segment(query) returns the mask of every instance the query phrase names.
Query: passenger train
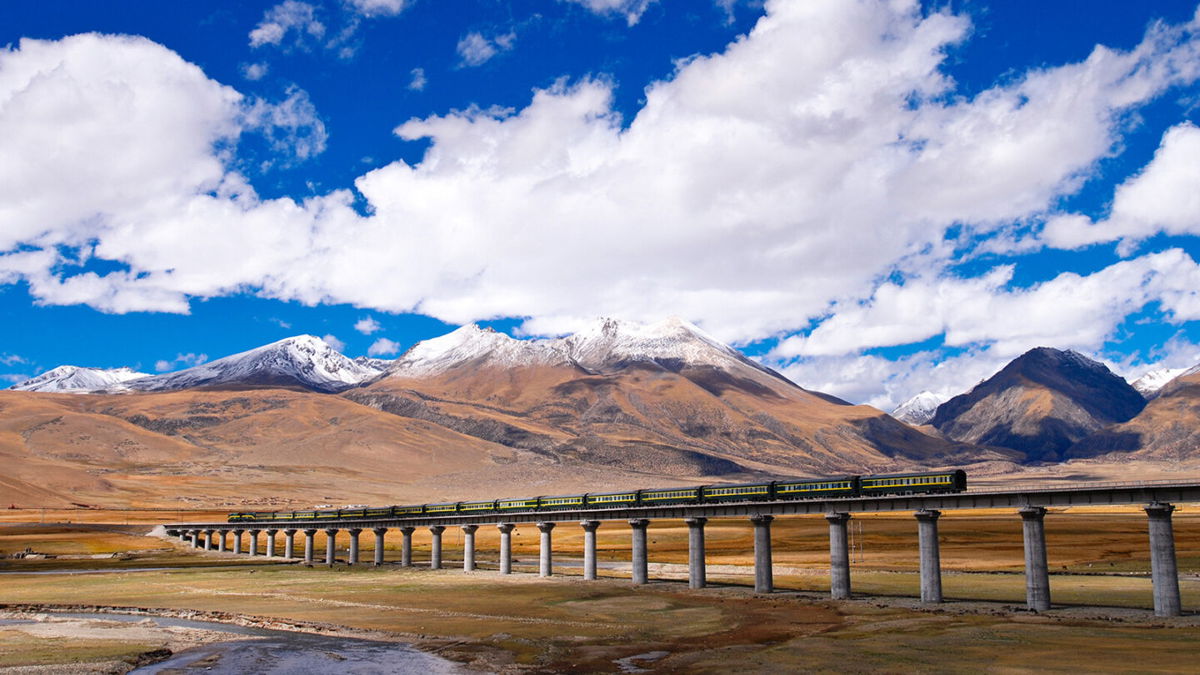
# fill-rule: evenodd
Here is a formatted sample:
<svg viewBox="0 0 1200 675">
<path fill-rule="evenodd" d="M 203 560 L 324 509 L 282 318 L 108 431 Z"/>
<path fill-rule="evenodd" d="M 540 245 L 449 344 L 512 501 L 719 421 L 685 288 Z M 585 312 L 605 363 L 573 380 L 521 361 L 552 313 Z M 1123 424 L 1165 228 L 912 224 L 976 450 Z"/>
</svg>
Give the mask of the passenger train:
<svg viewBox="0 0 1200 675">
<path fill-rule="evenodd" d="M 952 493 L 966 491 L 966 473 L 962 470 L 938 472 L 861 476 L 856 475 L 811 479 L 782 479 L 768 482 L 634 490 L 613 492 L 440 503 L 419 505 L 268 512 L 237 512 L 229 514 L 228 522 L 313 521 L 384 518 L 428 515 L 479 514 L 538 511 L 603 509 L 619 507 L 740 502 L 760 502 L 928 493 Z"/>
</svg>

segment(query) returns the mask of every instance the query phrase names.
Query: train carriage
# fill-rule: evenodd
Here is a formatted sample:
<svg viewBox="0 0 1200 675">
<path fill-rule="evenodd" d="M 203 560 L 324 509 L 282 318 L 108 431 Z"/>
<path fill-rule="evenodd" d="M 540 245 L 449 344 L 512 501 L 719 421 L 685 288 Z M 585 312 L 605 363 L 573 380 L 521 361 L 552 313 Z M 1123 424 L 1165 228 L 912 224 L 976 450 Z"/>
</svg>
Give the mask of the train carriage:
<svg viewBox="0 0 1200 675">
<path fill-rule="evenodd" d="M 459 512 L 466 513 L 484 513 L 496 511 L 496 499 L 489 501 L 479 501 L 463 502 L 459 503 Z"/>
<path fill-rule="evenodd" d="M 864 496 L 875 494 L 950 493 L 966 491 L 966 473 L 960 469 L 940 472 L 919 472 L 866 476 L 861 478 L 860 494 Z"/>
<path fill-rule="evenodd" d="M 449 503 L 443 503 L 429 504 L 425 505 L 424 512 L 427 514 L 436 514 L 443 515 L 451 513 L 457 513 L 459 504 L 458 502 L 453 502 Z"/>
<path fill-rule="evenodd" d="M 610 508 L 624 506 L 629 506 L 638 504 L 639 491 L 635 490 L 609 493 L 589 493 L 585 495 L 585 503 L 588 508 Z"/>
<path fill-rule="evenodd" d="M 774 499 L 781 500 L 807 499 L 825 497 L 850 497 L 855 496 L 860 492 L 859 476 L 846 476 L 837 478 L 779 480 L 773 483 L 773 493 Z"/>
<path fill-rule="evenodd" d="M 530 498 L 502 499 L 497 501 L 497 510 L 503 512 L 526 511 L 533 511 L 537 510 L 539 502 L 539 498 L 535 497 Z"/>
<path fill-rule="evenodd" d="M 407 505 L 403 506 L 393 506 L 391 509 L 391 516 L 420 515 L 424 513 L 424 505 Z"/>
<path fill-rule="evenodd" d="M 700 489 L 703 502 L 759 501 L 770 501 L 772 497 L 772 483 L 748 483 L 744 484 L 705 485 Z"/>
<path fill-rule="evenodd" d="M 701 499 L 701 488 L 697 487 L 690 488 L 669 488 L 640 490 L 639 503 L 644 506 L 670 504 L 692 504 L 699 503 Z"/>
<path fill-rule="evenodd" d="M 561 510 L 578 509 L 584 506 L 586 495 L 580 494 L 578 495 L 544 496 L 538 498 L 538 510 Z"/>
</svg>

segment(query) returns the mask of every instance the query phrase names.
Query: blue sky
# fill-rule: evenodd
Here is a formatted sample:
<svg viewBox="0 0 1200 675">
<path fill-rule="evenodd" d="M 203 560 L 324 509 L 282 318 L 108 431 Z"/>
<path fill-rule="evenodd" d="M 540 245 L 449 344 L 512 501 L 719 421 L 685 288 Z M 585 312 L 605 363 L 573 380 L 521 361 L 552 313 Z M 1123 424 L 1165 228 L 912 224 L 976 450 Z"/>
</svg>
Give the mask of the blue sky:
<svg viewBox="0 0 1200 675">
<path fill-rule="evenodd" d="M 172 370 L 302 332 L 331 337 L 349 355 L 385 355 L 474 320 L 517 335 L 566 334 L 599 315 L 647 322 L 679 314 L 783 371 L 802 385 L 886 408 L 923 389 L 953 395 L 1034 345 L 1069 347 L 1102 359 L 1124 375 L 1200 362 L 1200 203 L 1199 57 L 1195 2 L 978 2 L 571 0 L 524 1 L 294 0 L 262 3 L 47 2 L 0 5 L 0 202 L 0 377 L 10 382 L 61 364 Z"/>
</svg>

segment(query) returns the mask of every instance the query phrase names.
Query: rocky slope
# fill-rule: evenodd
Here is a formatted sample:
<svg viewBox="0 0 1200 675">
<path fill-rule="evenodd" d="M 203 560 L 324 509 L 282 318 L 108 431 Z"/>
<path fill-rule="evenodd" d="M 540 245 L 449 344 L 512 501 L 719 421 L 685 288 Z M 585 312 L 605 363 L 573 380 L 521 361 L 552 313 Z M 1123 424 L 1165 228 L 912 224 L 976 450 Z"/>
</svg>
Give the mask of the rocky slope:
<svg viewBox="0 0 1200 675">
<path fill-rule="evenodd" d="M 138 372 L 126 367 L 111 369 L 103 369 L 63 365 L 52 369 L 35 377 L 12 385 L 9 389 L 16 391 L 87 393 L 101 390 L 133 380 L 149 377 L 149 374 Z"/>
<path fill-rule="evenodd" d="M 1125 381 L 1100 364 L 1074 352 L 1041 347 L 1032 350 L 1014 360 L 998 373 L 965 394 L 952 398 L 938 408 L 930 423 L 948 437 L 959 441 L 1013 449 L 1025 454 L 1026 462 L 1063 460 L 1068 449 L 1078 441 L 1107 426 L 1128 421 L 1140 412 L 1145 405 L 1143 397 Z"/>
<path fill-rule="evenodd" d="M 1139 414 L 1126 422 L 1097 431 L 1076 443 L 1068 452 L 1069 457 L 1102 457 L 1112 461 L 1155 460 L 1171 464 L 1197 459 L 1200 455 L 1200 368 L 1193 368 L 1177 376 L 1160 389 Z"/>
</svg>

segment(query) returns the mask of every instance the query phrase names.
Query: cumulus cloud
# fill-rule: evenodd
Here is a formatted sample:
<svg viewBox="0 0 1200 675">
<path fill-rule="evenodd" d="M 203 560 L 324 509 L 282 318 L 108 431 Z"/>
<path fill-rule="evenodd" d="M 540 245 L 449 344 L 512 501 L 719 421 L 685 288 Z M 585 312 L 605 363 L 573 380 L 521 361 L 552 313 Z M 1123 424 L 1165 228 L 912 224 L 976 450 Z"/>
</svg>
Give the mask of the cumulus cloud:
<svg viewBox="0 0 1200 675">
<path fill-rule="evenodd" d="M 332 334 L 326 334 L 321 339 L 335 351 L 342 352 L 345 348 L 345 343 Z"/>
<path fill-rule="evenodd" d="M 371 344 L 368 350 L 368 356 L 376 356 L 395 355 L 400 351 L 401 345 L 389 339 L 381 337 Z"/>
<path fill-rule="evenodd" d="M 565 0 L 585 7 L 591 11 L 600 15 L 619 16 L 624 17 L 630 27 L 635 25 L 649 6 L 657 0 Z M 728 0 L 718 0 L 719 4 L 723 5 Z"/>
<path fill-rule="evenodd" d="M 355 330 L 365 335 L 369 335 L 381 329 L 381 326 L 375 318 L 369 316 L 361 319 L 354 324 Z"/>
<path fill-rule="evenodd" d="M 255 48 L 267 45 L 275 46 L 306 47 L 311 40 L 320 40 L 325 35 L 326 27 L 317 17 L 317 8 L 312 4 L 296 0 L 287 0 L 267 10 L 259 24 L 249 33 L 249 45 Z"/>
<path fill-rule="evenodd" d="M 459 40 L 456 48 L 460 58 L 460 65 L 467 67 L 474 67 L 482 65 L 500 53 L 512 49 L 515 43 L 516 37 L 515 31 L 489 38 L 478 32 L 470 32 Z"/>
<path fill-rule="evenodd" d="M 1049 219 L 1041 235 L 1046 244 L 1059 248 L 1077 248 L 1096 243 L 1121 240 L 1125 252 L 1139 241 L 1161 232 L 1174 235 L 1186 234 L 1195 235 L 1200 233 L 1200 129 L 1189 122 L 1168 129 L 1150 163 L 1139 173 L 1117 187 L 1109 217 L 1097 223 L 1080 214 L 1065 214 Z"/>
<path fill-rule="evenodd" d="M 188 353 L 186 354 L 178 353 L 175 358 L 158 360 L 154 363 L 156 372 L 164 372 L 174 370 L 178 368 L 188 368 L 203 364 L 208 361 L 208 355 L 203 353 Z"/>
<path fill-rule="evenodd" d="M 1136 293 L 1128 304 L 1083 303 L 1108 317 L 1146 297 L 1156 297 L 1177 321 L 1197 314 L 1193 260 L 1177 252 L 1139 258 L 1088 277 L 1063 277 L 1023 293 L 1012 289 L 1004 267 L 979 280 L 956 280 L 948 273 L 950 228 L 981 237 L 1048 212 L 1117 149 L 1127 115 L 1177 84 L 1194 82 L 1200 65 L 1193 25 L 1152 26 L 1139 46 L 1127 52 L 1098 47 L 1082 62 L 1019 73 L 973 96 L 960 96 L 941 70 L 946 51 L 969 35 L 969 21 L 948 11 L 924 13 L 915 2 L 813 0 L 769 3 L 756 28 L 718 53 L 681 60 L 672 76 L 647 88 L 643 107 L 626 121 L 613 109 L 613 83 L 603 78 L 563 81 L 535 93 L 523 109 L 477 107 L 407 121 L 394 130 L 400 138 L 429 143 L 421 162 L 388 164 L 359 177 L 353 188 L 307 199 L 261 199 L 233 167 L 237 139 L 265 118 L 287 138 L 287 116 L 247 114 L 255 106 L 166 49 L 143 40 L 88 36 L 55 42 L 28 41 L 0 55 L 0 156 L 17 158 L 0 166 L 0 284 L 25 280 L 39 302 L 87 304 L 105 311 L 187 311 L 189 299 L 245 292 L 304 303 L 347 303 L 370 310 L 423 313 L 451 323 L 520 315 L 525 333 L 566 333 L 598 313 L 645 321 L 683 314 L 725 340 L 750 341 L 817 327 L 787 348 L 802 359 L 859 358 L 858 350 L 946 330 L 955 344 L 980 344 L 997 354 L 1043 334 L 978 326 L 986 317 L 955 318 L 948 310 L 933 310 L 913 327 L 892 324 L 879 298 L 922 303 L 942 292 L 1016 311 L 1039 307 L 1054 294 L 1073 303 L 1077 293 L 1114 294 L 1109 287 Z M 100 275 L 63 264 L 65 246 L 75 258 L 117 261 L 123 269 Z M 841 353 L 830 346 L 840 335 L 856 346 Z M 505 45 L 479 35 L 494 51 Z"/>
<path fill-rule="evenodd" d="M 371 17 L 388 16 L 396 16 L 403 12 L 410 4 L 408 0 L 346 0 L 346 5 L 355 11 L 365 16 Z"/>
<path fill-rule="evenodd" d="M 264 62 L 259 63 L 243 64 L 241 70 L 243 75 L 247 80 L 254 81 L 260 80 L 268 74 L 270 65 Z"/>
<path fill-rule="evenodd" d="M 243 122 L 245 129 L 259 131 L 268 139 L 276 153 L 285 157 L 291 155 L 300 161 L 310 158 L 325 151 L 328 134 L 307 92 L 293 85 L 286 90 L 287 98 L 275 104 L 258 98 L 244 111 Z"/>
<path fill-rule="evenodd" d="M 427 83 L 427 80 L 425 72 L 423 68 L 415 68 L 410 72 L 411 78 L 409 83 L 407 86 L 408 89 L 414 91 L 423 91 Z"/>
</svg>

